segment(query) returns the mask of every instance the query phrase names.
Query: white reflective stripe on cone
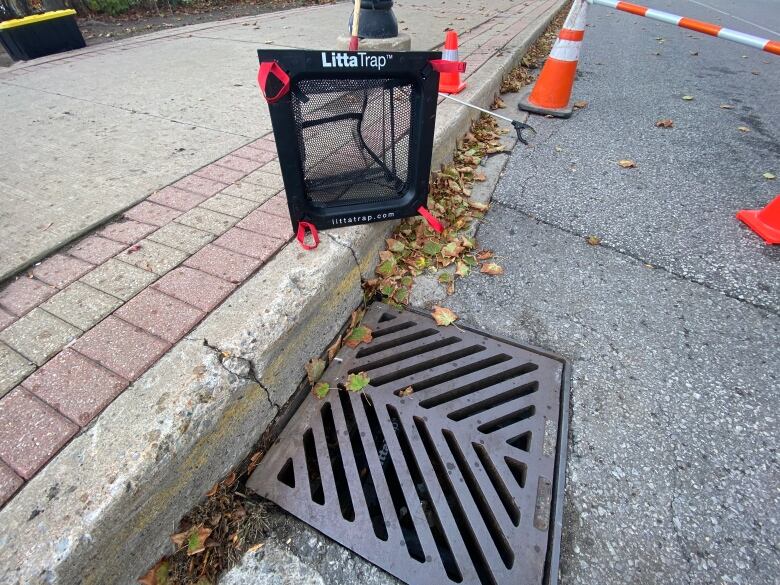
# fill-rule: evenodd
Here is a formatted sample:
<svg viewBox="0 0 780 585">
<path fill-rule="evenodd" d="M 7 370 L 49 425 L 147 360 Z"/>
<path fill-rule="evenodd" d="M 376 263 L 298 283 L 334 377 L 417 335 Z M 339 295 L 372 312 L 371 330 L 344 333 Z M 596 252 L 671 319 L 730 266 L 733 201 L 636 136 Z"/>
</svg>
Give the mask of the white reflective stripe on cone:
<svg viewBox="0 0 780 585">
<path fill-rule="evenodd" d="M 450 61 L 459 61 L 458 49 L 446 49 L 442 51 L 442 59 Z"/>
<path fill-rule="evenodd" d="M 585 31 L 587 12 L 587 4 L 582 0 L 576 0 L 576 4 L 572 8 L 562 28 Z"/>
<path fill-rule="evenodd" d="M 574 41 L 558 39 L 555 44 L 549 56 L 560 61 L 578 61 L 580 51 L 581 41 Z"/>
</svg>

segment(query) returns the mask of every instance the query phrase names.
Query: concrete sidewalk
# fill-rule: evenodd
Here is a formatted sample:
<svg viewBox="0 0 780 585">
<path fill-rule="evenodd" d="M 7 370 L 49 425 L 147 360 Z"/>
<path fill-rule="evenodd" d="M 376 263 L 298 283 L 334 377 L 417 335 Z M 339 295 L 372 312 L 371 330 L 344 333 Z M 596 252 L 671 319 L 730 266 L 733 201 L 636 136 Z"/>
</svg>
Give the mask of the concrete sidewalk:
<svg viewBox="0 0 780 585">
<path fill-rule="evenodd" d="M 26 275 L 7 283 L 0 291 L 0 500 L 7 502 L 0 514 L 0 580 L 30 584 L 55 578 L 62 583 L 130 582 L 170 545 L 168 537 L 179 518 L 250 449 L 304 377 L 303 363 L 323 351 L 361 299 L 360 277 L 371 273 L 388 224 L 327 231 L 317 252 L 306 253 L 293 244 L 273 139 L 254 81 L 257 45 L 329 47 L 350 10 L 338 4 L 180 29 L 13 68 L 0 81 L 10 104 L 20 113 L 11 121 L 20 137 L 43 112 L 52 113 L 36 138 L 41 147 L 11 148 L 4 182 L 17 194 L 38 188 L 39 200 L 20 215 L 22 207 L 5 210 L 8 236 L 25 260 L 9 260 L 9 267 L 21 264 L 125 209 L 122 217 L 52 255 Z M 487 107 L 504 76 L 564 1 L 542 0 L 520 4 L 507 0 L 474 10 L 464 2 L 446 2 L 447 17 L 435 1 L 398 6 L 397 14 L 418 48 L 432 48 L 449 25 L 463 31 L 460 56 L 469 62 L 468 87 L 462 97 Z M 437 116 L 434 166 L 446 160 L 474 113 L 452 103 L 442 103 Z M 68 216 L 58 213 L 65 187 L 81 210 Z M 34 238 L 26 229 L 46 220 Z M 40 154 L 45 146 L 55 153 L 48 160 Z"/>
</svg>

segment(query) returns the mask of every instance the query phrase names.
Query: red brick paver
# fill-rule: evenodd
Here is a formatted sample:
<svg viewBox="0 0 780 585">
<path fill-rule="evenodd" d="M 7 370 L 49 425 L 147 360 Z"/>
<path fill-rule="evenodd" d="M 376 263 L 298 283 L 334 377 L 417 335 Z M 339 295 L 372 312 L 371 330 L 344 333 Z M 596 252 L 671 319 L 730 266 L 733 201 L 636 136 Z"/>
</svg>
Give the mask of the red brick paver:
<svg viewBox="0 0 780 585">
<path fill-rule="evenodd" d="M 12 468 L 17 474 L 26 479 L 31 477 L 58 452 L 61 447 L 78 431 L 78 426 L 22 388 L 16 388 L 0 402 L 0 459 Z"/>
<path fill-rule="evenodd" d="M 231 251 L 215 245 L 208 245 L 184 262 L 185 266 L 198 269 L 232 283 L 241 283 L 262 264 L 262 260 Z"/>
<path fill-rule="evenodd" d="M 281 247 L 282 241 L 261 234 L 238 228 L 232 228 L 216 240 L 214 244 L 231 250 L 235 252 L 241 253 L 263 261 L 267 259 Z"/>
<path fill-rule="evenodd" d="M 241 172 L 245 174 L 253 171 L 259 168 L 267 161 L 260 162 L 238 156 L 234 154 L 231 154 L 217 161 L 218 165 Z"/>
<path fill-rule="evenodd" d="M 239 180 L 244 177 L 247 173 L 218 165 L 219 164 L 212 164 L 203 168 L 196 172 L 196 176 L 203 177 L 207 179 L 224 183 L 226 186 Z"/>
<path fill-rule="evenodd" d="M 148 201 L 143 201 L 124 213 L 124 217 L 140 222 L 160 227 L 169 223 L 181 214 L 180 211 Z"/>
<path fill-rule="evenodd" d="M 259 208 L 261 211 L 284 218 L 289 222 L 290 219 L 286 196 L 284 190 L 281 193 L 271 198 Z"/>
<path fill-rule="evenodd" d="M 178 181 L 171 186 L 188 191 L 207 197 L 214 195 L 225 187 L 224 184 L 207 178 L 195 175 L 190 175 Z"/>
<path fill-rule="evenodd" d="M 15 321 L 15 317 L 10 313 L 0 308 L 0 330 L 3 329 Z"/>
<path fill-rule="evenodd" d="M 263 150 L 276 154 L 277 150 L 276 145 L 273 139 L 273 135 L 269 135 L 269 136 L 261 138 L 249 144 L 248 146 L 258 149 Z"/>
<path fill-rule="evenodd" d="M 24 480 L 20 477 L 9 467 L 1 462 L 0 463 L 0 507 L 21 487 L 24 482 Z"/>
<path fill-rule="evenodd" d="M 70 255 L 93 264 L 99 264 L 107 260 L 122 250 L 126 247 L 123 243 L 104 238 L 94 235 L 85 238 L 67 251 Z"/>
<path fill-rule="evenodd" d="M 122 307 L 116 311 L 115 315 L 128 322 L 172 343 L 177 342 L 202 319 L 205 313 L 199 309 L 154 289 L 150 288 L 143 291 Z"/>
<path fill-rule="evenodd" d="M 164 354 L 171 347 L 169 343 L 115 317 L 109 316 L 79 339 L 72 345 L 74 349 L 128 380 L 133 381 Z"/>
<path fill-rule="evenodd" d="M 25 380 L 22 386 L 75 422 L 83 427 L 96 416 L 128 385 L 127 381 L 71 349 L 66 349 Z"/>
<path fill-rule="evenodd" d="M 289 218 L 270 214 L 261 207 L 248 215 L 236 225 L 236 227 L 252 231 L 282 240 L 287 240 L 294 236 Z"/>
<path fill-rule="evenodd" d="M 106 238 L 129 245 L 136 242 L 157 229 L 157 226 L 138 222 L 131 220 L 126 220 L 110 224 L 100 230 L 98 234 Z"/>
<path fill-rule="evenodd" d="M 16 280 L 10 283 L 5 289 L 0 292 L 0 307 L 17 316 L 23 315 L 49 298 L 56 292 L 56 289 L 36 279 L 21 276 Z"/>
<path fill-rule="evenodd" d="M 245 146 L 233 152 L 231 156 L 236 156 L 254 161 L 263 164 L 275 158 L 275 147 L 272 151 L 255 148 L 251 146 Z"/>
<path fill-rule="evenodd" d="M 207 198 L 201 195 L 170 186 L 153 193 L 148 200 L 183 212 L 193 208 L 203 201 Z"/>
<path fill-rule="evenodd" d="M 152 286 L 158 290 L 205 311 L 210 311 L 214 308 L 234 289 L 235 285 L 195 269 L 183 266 L 172 271 L 163 277 Z"/>
<path fill-rule="evenodd" d="M 93 268 L 93 264 L 84 261 L 64 254 L 57 254 L 44 261 L 33 269 L 34 276 L 40 280 L 50 285 L 60 289 L 65 287 L 79 278 Z"/>
</svg>

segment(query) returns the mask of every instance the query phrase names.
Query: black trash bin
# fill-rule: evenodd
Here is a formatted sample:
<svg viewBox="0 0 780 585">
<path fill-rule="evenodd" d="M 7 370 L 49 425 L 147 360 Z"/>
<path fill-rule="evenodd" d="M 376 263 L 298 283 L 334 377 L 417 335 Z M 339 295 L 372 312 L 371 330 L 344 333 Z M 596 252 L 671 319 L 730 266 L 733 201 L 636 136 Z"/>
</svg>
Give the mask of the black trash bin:
<svg viewBox="0 0 780 585">
<path fill-rule="evenodd" d="M 18 19 L 8 20 L 0 23 L 0 42 L 14 61 L 28 60 L 52 54 L 84 47 L 85 42 L 75 19 L 76 10 L 68 9 L 33 15 Z"/>
</svg>

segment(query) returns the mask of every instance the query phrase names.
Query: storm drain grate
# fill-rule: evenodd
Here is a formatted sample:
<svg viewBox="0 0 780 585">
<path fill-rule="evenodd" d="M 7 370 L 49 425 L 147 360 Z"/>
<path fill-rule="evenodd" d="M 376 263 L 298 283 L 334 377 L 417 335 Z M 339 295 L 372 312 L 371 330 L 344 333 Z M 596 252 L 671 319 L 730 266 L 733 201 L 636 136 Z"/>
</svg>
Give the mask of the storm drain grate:
<svg viewBox="0 0 780 585">
<path fill-rule="evenodd" d="M 250 488 L 388 572 L 409 583 L 526 584 L 555 582 L 559 550 L 569 371 L 561 358 L 461 327 L 437 327 L 430 317 L 374 304 L 362 322 L 373 331 L 374 340 L 355 349 L 343 348 L 322 378 L 336 388 L 351 373 L 366 372 L 372 381 L 362 394 L 332 389 L 326 398 L 307 397 L 248 481 Z"/>
</svg>

